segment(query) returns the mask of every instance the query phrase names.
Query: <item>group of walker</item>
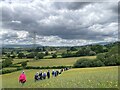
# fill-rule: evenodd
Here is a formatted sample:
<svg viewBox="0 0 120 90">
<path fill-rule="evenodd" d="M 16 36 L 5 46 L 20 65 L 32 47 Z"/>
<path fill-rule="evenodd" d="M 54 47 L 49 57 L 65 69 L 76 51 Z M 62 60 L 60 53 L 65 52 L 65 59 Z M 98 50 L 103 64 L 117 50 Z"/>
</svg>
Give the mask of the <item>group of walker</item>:
<svg viewBox="0 0 120 90">
<path fill-rule="evenodd" d="M 62 72 L 68 70 L 70 68 L 66 68 L 62 69 L 58 70 L 60 71 L 56 70 L 57 71 L 53 70 L 52 71 L 50 75 L 50 71 L 49 69 L 46 73 L 45 71 L 43 74 L 41 69 L 40 72 L 37 72 L 34 77 L 35 82 L 39 80 L 43 80 L 47 78 L 49 79 L 51 74 L 52 74 L 52 77 L 56 77 L 60 74 L 62 74 Z"/>
<path fill-rule="evenodd" d="M 63 71 L 69 70 L 69 68 L 61 68 L 63 69 L 58 70 L 60 71 L 56 70 L 57 71 L 53 70 L 52 71 L 50 75 L 50 70 L 49 70 L 46 72 L 42 72 L 42 70 L 39 71 L 41 72 L 37 72 L 34 77 L 35 82 L 41 80 L 45 80 L 47 77 L 49 80 L 52 73 L 52 77 L 57 77 L 60 73 L 61 75 Z M 23 85 L 26 81 L 26 76 L 23 70 L 22 74 L 20 74 L 19 78 L 19 82 Z"/>
</svg>

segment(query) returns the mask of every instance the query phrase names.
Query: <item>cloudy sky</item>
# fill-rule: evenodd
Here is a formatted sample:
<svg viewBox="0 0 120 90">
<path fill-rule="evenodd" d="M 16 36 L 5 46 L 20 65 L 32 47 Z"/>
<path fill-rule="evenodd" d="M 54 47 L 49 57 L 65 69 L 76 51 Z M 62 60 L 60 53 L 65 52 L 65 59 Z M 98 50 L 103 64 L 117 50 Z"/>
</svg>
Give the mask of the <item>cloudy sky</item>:
<svg viewBox="0 0 120 90">
<path fill-rule="evenodd" d="M 58 2 L 47 0 L 27 0 L 24 2 L 25 0 L 0 0 L 0 9 L 2 12 L 1 16 L 2 18 L 0 22 L 2 22 L 2 26 L 0 29 L 0 41 L 5 44 L 31 44 L 35 41 L 33 41 L 34 31 L 36 34 L 36 43 L 39 44 L 46 46 L 67 46 L 84 45 L 93 43 L 104 42 L 110 42 L 117 41 L 118 39 L 118 2 L 73 2 L 75 1 L 69 2 Z"/>
</svg>

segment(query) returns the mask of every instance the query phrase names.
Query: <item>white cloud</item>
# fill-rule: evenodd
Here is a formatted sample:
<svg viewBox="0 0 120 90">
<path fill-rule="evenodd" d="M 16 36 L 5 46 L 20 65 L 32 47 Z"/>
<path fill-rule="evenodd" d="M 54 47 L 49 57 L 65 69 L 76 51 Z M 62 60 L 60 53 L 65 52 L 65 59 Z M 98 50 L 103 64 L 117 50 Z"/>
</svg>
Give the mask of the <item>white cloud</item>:
<svg viewBox="0 0 120 90">
<path fill-rule="evenodd" d="M 37 43 L 41 44 L 42 45 L 80 45 L 92 43 L 96 42 L 113 41 L 117 40 L 118 31 L 117 26 L 118 28 L 117 17 L 117 4 L 116 2 L 108 3 L 110 2 L 98 3 L 74 3 L 76 2 L 70 3 L 71 2 L 61 3 L 49 2 L 49 0 L 44 1 L 42 0 L 30 0 L 29 2 L 25 2 L 17 0 L 16 0 L 12 3 L 1 2 L 2 6 L 0 6 L 0 11 L 2 8 L 2 20 L 3 24 L 1 29 L 4 31 L 1 31 L 0 36 L 3 36 L 5 43 L 22 43 L 26 44 L 33 43 L 33 40 L 31 34 L 35 31 L 37 35 Z"/>
</svg>

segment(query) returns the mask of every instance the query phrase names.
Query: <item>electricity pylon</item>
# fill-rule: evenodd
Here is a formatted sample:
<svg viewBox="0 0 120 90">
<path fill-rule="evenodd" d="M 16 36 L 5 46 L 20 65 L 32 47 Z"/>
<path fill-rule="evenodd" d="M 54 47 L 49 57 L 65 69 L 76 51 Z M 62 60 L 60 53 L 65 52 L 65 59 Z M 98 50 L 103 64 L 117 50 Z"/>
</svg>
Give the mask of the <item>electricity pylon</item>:
<svg viewBox="0 0 120 90">
<path fill-rule="evenodd" d="M 34 30 L 33 35 L 33 44 L 34 56 L 34 60 L 36 60 L 36 32 Z"/>
</svg>

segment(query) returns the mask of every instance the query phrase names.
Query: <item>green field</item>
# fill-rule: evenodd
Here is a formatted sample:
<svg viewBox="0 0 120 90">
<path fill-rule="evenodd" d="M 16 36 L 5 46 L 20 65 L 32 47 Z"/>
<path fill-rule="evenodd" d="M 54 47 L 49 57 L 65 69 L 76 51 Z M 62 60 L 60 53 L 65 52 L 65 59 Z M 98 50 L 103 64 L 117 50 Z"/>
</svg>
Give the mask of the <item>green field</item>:
<svg viewBox="0 0 120 90">
<path fill-rule="evenodd" d="M 92 59 L 97 57 L 95 56 L 86 56 L 82 57 L 75 57 L 67 58 L 63 58 L 49 59 L 45 59 L 33 61 L 28 62 L 28 66 L 65 66 L 63 65 L 68 66 L 73 66 L 73 65 L 78 59 L 83 58 L 87 58 Z"/>
<path fill-rule="evenodd" d="M 55 78 L 52 78 L 36 82 L 35 83 L 33 78 L 35 73 L 39 71 L 40 70 L 25 70 L 25 73 L 27 77 L 27 81 L 24 86 L 21 86 L 18 82 L 18 78 L 20 74 L 23 71 L 19 71 L 7 74 L 1 75 L 0 77 L 2 77 L 2 84 L 3 88 L 117 88 L 118 86 L 118 67 L 116 66 L 112 67 L 106 67 L 90 68 L 83 68 L 75 69 L 71 69 L 62 73 L 62 74 Z"/>
<path fill-rule="evenodd" d="M 25 61 L 32 61 L 34 59 L 15 59 L 13 60 L 13 64 L 14 64 Z"/>
<path fill-rule="evenodd" d="M 5 68 L 1 69 L 3 70 L 16 70 L 18 68 L 14 67 L 7 67 Z"/>
</svg>

